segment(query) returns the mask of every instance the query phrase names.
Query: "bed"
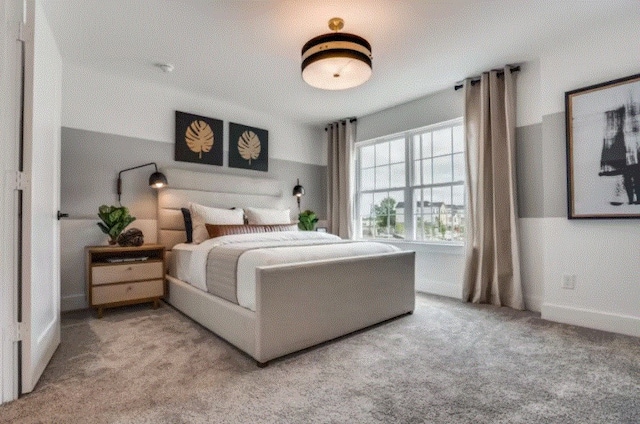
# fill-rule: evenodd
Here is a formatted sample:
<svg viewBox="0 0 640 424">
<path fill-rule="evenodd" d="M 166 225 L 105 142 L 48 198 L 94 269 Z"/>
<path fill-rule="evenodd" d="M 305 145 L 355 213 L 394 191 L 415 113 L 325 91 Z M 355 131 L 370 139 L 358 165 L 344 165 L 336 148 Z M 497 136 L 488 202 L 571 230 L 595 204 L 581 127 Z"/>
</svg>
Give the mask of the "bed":
<svg viewBox="0 0 640 424">
<path fill-rule="evenodd" d="M 399 316 L 412 313 L 415 305 L 414 270 L 414 252 L 400 251 L 366 251 L 357 255 L 349 253 L 355 243 L 339 242 L 343 257 L 317 256 L 320 249 L 311 247 L 307 250 L 315 252 L 303 260 L 283 263 L 266 262 L 251 269 L 252 282 L 248 289 L 253 303 L 235 302 L 212 294 L 192 277 L 183 277 L 200 271 L 177 271 L 178 263 L 195 263 L 193 257 L 204 255 L 191 252 L 186 242 L 185 223 L 181 209 L 187 207 L 191 202 L 215 208 L 253 207 L 258 208 L 287 209 L 290 200 L 282 195 L 283 189 L 278 181 L 262 178 L 206 173 L 176 169 L 164 169 L 171 186 L 160 190 L 158 197 L 158 240 L 167 250 L 169 268 L 167 276 L 169 304 L 254 358 L 259 366 L 265 366 L 272 360 L 316 345 Z M 245 266 L 244 277 L 238 276 L 238 287 L 249 278 Z M 303 234 L 283 233 L 279 237 L 307 237 Z M 271 245 L 270 235 L 259 236 L 261 241 Z M 313 238 L 332 237 L 316 233 L 307 235 Z M 217 244 L 224 236 L 203 243 Z M 272 251 L 267 256 L 272 258 L 283 256 Z M 268 246 L 276 250 L 280 246 Z M 299 241 L 303 244 L 315 242 Z"/>
</svg>

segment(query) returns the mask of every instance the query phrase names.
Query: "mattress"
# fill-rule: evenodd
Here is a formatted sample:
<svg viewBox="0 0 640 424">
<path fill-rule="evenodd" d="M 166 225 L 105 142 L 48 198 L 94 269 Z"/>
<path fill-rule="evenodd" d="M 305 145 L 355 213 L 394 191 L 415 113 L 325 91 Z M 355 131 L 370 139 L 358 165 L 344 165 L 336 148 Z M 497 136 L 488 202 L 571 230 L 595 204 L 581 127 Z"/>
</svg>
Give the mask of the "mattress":
<svg viewBox="0 0 640 424">
<path fill-rule="evenodd" d="M 239 305 L 253 311 L 256 307 L 255 283 L 256 279 L 255 267 L 292 263 L 393 252 L 401 250 L 396 247 L 384 243 L 360 241 L 356 242 L 343 240 L 334 235 L 316 232 L 293 231 L 268 233 L 230 235 L 210 239 L 200 244 L 179 244 L 173 247 L 169 268 L 169 274 L 203 291 L 207 291 L 207 259 L 210 251 L 218 246 L 252 244 L 263 242 L 267 244 L 284 241 L 290 242 L 291 246 L 262 248 L 248 250 L 239 257 L 237 264 L 237 299 Z"/>
</svg>

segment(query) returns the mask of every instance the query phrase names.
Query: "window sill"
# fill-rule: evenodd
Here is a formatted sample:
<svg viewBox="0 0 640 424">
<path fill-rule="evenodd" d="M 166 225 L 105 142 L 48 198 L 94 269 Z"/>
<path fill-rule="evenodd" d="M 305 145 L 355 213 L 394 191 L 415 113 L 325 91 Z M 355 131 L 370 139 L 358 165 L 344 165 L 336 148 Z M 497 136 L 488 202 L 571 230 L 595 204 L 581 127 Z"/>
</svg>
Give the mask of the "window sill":
<svg viewBox="0 0 640 424">
<path fill-rule="evenodd" d="M 404 250 L 414 250 L 418 252 L 450 254 L 455 255 L 464 255 L 464 242 L 428 242 L 410 241 L 394 239 L 359 239 L 362 241 L 373 241 L 382 243 L 395 245 Z"/>
</svg>

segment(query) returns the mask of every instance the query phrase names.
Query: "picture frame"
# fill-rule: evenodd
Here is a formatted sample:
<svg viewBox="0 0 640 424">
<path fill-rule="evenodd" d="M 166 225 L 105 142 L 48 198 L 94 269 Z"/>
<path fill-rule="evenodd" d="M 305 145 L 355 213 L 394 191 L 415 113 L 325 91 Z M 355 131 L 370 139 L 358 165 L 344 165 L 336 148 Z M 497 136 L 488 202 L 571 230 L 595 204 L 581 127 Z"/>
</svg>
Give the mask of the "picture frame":
<svg viewBox="0 0 640 424">
<path fill-rule="evenodd" d="M 268 130 L 231 122 L 229 124 L 229 150 L 228 154 L 229 160 L 228 164 L 230 168 L 237 168 L 268 172 Z"/>
<path fill-rule="evenodd" d="M 640 73 L 630 76 L 570 91 L 565 92 L 567 181 L 568 219 L 595 219 L 640 218 Z"/>
<path fill-rule="evenodd" d="M 222 120 L 176 111 L 175 114 L 175 153 L 174 160 L 179 161 L 221 166 L 223 165 L 223 122 Z"/>
</svg>

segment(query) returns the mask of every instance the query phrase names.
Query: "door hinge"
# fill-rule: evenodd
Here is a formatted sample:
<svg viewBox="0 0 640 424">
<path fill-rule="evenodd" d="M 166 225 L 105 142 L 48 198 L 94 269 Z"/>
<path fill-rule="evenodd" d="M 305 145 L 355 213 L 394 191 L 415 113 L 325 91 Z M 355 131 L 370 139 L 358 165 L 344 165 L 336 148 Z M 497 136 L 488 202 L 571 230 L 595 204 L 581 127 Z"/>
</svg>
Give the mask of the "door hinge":
<svg viewBox="0 0 640 424">
<path fill-rule="evenodd" d="M 23 331 L 23 325 L 21 322 L 17 322 L 16 324 L 15 322 L 13 342 L 14 341 L 15 342 L 22 341 L 24 336 Z"/>
<path fill-rule="evenodd" d="M 25 36 L 25 24 L 24 22 L 20 22 L 18 32 L 18 41 L 24 42 L 26 41 Z"/>
<path fill-rule="evenodd" d="M 14 185 L 14 190 L 23 190 L 28 187 L 29 181 L 28 176 L 23 172 L 17 171 L 15 172 Z"/>
<path fill-rule="evenodd" d="M 18 41 L 24 43 L 30 40 L 29 33 L 29 31 L 27 31 L 31 28 L 24 22 L 20 22 L 18 30 Z"/>
</svg>

